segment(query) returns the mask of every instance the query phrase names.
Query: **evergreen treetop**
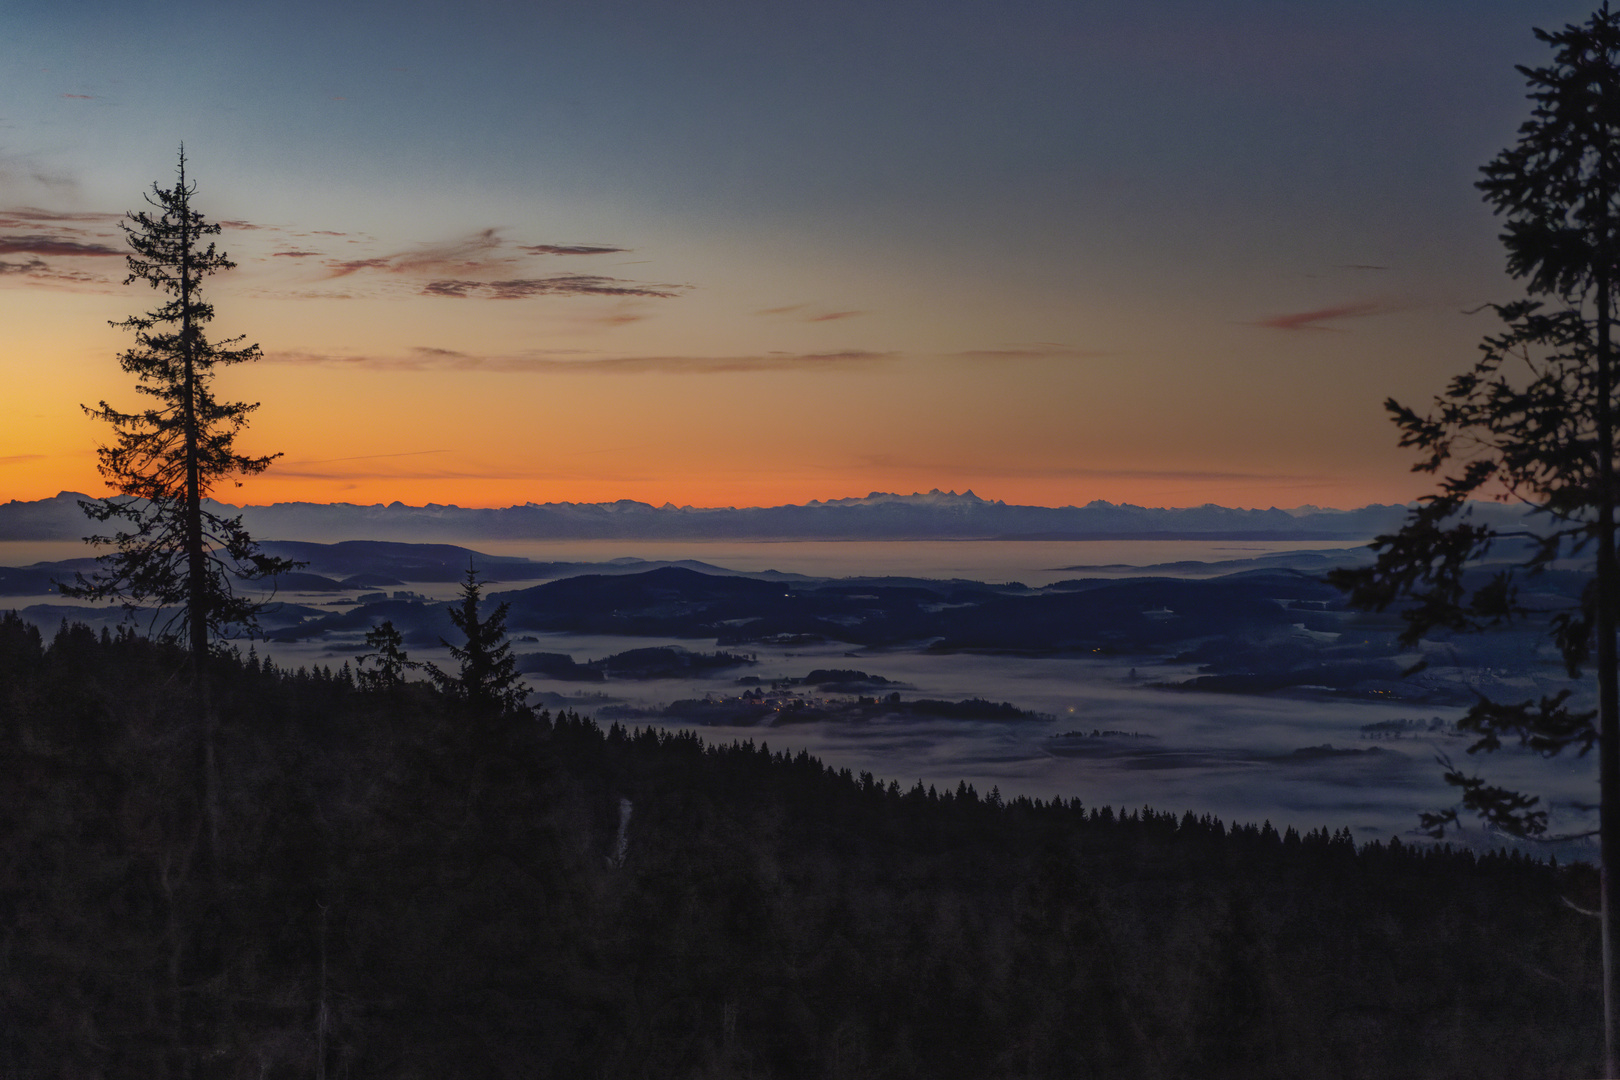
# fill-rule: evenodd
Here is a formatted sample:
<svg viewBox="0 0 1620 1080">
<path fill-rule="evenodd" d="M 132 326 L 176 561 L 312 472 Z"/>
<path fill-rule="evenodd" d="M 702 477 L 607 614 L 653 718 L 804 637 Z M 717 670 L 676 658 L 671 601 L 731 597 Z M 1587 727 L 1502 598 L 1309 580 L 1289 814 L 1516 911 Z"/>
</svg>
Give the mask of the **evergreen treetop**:
<svg viewBox="0 0 1620 1080">
<path fill-rule="evenodd" d="M 479 610 L 482 588 L 476 569 L 469 563 L 460 601 L 449 608 L 449 617 L 466 638 L 465 644 L 459 647 L 441 639 L 460 669 L 453 675 L 428 664 L 430 676 L 438 688 L 463 702 L 473 714 L 484 715 L 525 712 L 528 689 L 516 673 L 516 658 L 507 639 L 506 622 L 509 605 L 502 602 L 486 617 L 481 617 Z"/>
<path fill-rule="evenodd" d="M 390 620 L 385 620 L 366 633 L 366 643 L 374 651 L 357 656 L 357 676 L 359 690 L 380 691 L 403 685 L 406 671 L 423 668 L 423 664 L 410 660 L 403 646 L 403 636 Z M 368 661 L 373 667 L 366 668 Z"/>
</svg>

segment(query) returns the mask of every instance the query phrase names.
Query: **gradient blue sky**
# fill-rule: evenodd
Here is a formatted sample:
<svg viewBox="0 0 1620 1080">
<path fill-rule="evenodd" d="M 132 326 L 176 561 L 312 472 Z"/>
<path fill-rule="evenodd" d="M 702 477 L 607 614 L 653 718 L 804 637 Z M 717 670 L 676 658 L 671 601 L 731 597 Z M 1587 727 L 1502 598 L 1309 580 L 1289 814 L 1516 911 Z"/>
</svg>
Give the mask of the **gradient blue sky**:
<svg viewBox="0 0 1620 1080">
<path fill-rule="evenodd" d="M 134 403 L 114 359 L 125 335 L 105 324 L 151 304 L 145 287 L 123 285 L 115 222 L 154 180 L 168 183 L 183 140 L 205 214 L 230 223 L 220 242 L 242 265 L 212 283 L 221 332 L 261 342 L 267 359 L 224 377 L 225 390 L 263 403 L 245 444 L 286 458 L 229 499 L 504 503 L 573 499 L 744 505 L 942 487 L 1020 502 L 1351 506 L 1423 493 L 1380 408 L 1386 395 L 1422 402 L 1471 359 L 1490 318 L 1462 310 L 1520 294 L 1503 272 L 1496 224 L 1472 187 L 1479 166 L 1510 142 L 1528 110 L 1516 64 L 1546 60 L 1530 29 L 1584 19 L 1588 7 L 1555 3 L 1206 2 L 1030 3 L 63 4 L 0 11 L 0 340 L 16 389 L 0 403 L 0 498 L 96 489 L 93 448 L 105 434 L 78 412 L 79 402 Z"/>
</svg>

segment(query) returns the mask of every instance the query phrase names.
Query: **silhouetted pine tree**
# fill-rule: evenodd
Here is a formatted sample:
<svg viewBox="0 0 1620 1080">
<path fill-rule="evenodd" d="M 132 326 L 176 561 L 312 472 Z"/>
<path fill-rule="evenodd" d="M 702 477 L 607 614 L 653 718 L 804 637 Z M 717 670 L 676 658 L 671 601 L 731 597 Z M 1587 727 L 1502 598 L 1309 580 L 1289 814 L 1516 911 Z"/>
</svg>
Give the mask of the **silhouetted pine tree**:
<svg viewBox="0 0 1620 1080">
<path fill-rule="evenodd" d="M 1594 662 L 1600 707 L 1595 713 L 1568 707 L 1569 691 L 1515 704 L 1482 700 L 1458 726 L 1478 737 L 1469 752 L 1494 750 L 1509 738 L 1547 757 L 1568 749 L 1599 752 L 1601 787 L 1600 834 L 1605 866 L 1620 865 L 1620 666 L 1617 662 L 1617 627 L 1620 623 L 1620 563 L 1617 559 L 1614 316 L 1620 258 L 1620 16 L 1605 3 L 1585 23 L 1535 34 L 1556 51 L 1549 67 L 1520 67 L 1535 105 L 1516 142 L 1485 166 L 1477 186 L 1504 221 L 1508 271 L 1525 281 L 1533 299 L 1493 306 L 1507 330 L 1484 340 L 1481 360 L 1451 383 L 1426 416 L 1391 400 L 1385 404 L 1402 432 L 1401 444 L 1423 452 L 1415 470 L 1441 475 L 1438 492 L 1424 498 L 1397 533 L 1377 538 L 1378 559 L 1369 569 L 1335 571 L 1329 579 L 1351 591 L 1353 602 L 1378 610 L 1405 600 L 1408 644 L 1434 629 L 1457 631 L 1485 628 L 1537 614 L 1519 599 L 1518 583 L 1570 557 L 1595 559 L 1594 573 L 1580 604 L 1553 616 L 1549 628 L 1572 677 Z M 1424 817 L 1436 837 L 1457 821 L 1459 808 L 1520 836 L 1545 833 L 1548 819 L 1537 798 L 1448 766 L 1446 780 L 1460 791 L 1460 806 Z M 1469 518 L 1469 500 L 1490 495 L 1521 502 L 1532 517 L 1529 528 L 1506 534 L 1530 549 L 1487 577 L 1476 568 L 1504 537 Z M 1620 931 L 1615 925 L 1616 899 L 1604 890 L 1606 1076 L 1620 1075 Z"/>
<path fill-rule="evenodd" d="M 406 670 L 421 669 L 423 664 L 410 660 L 403 646 L 403 636 L 390 620 L 385 620 L 366 633 L 366 643 L 373 651 L 356 657 L 357 666 L 356 677 L 359 689 L 370 691 L 385 690 L 404 684 Z M 375 665 L 369 669 L 364 666 L 368 662 Z"/>
<path fill-rule="evenodd" d="M 510 605 L 502 603 L 485 618 L 479 612 L 482 588 L 476 570 L 469 564 L 460 602 L 451 606 L 449 613 L 452 622 L 465 635 L 466 643 L 460 647 L 443 641 L 460 667 L 454 675 L 429 664 L 428 669 L 433 681 L 441 690 L 464 703 L 476 715 L 491 715 L 526 711 L 524 702 L 529 690 L 517 675 L 505 622 Z"/>
<path fill-rule="evenodd" d="M 222 518 L 201 505 L 222 480 L 262 473 L 278 455 L 248 457 L 236 452 L 235 441 L 257 404 L 217 401 L 210 386 L 217 368 L 257 360 L 261 350 L 239 337 L 213 343 L 204 332 L 215 311 L 202 294 L 203 279 L 235 265 L 206 238 L 221 231 L 190 206 L 196 187 L 186 179 L 183 149 L 174 187 L 154 186 L 147 200 L 158 212 L 132 211 L 122 225 L 133 253 L 127 257 L 128 283 L 141 279 L 168 297 L 158 308 L 113 324 L 135 332 L 135 345 L 119 356 L 122 369 L 138 378 L 137 391 L 155 400 L 150 408 L 126 413 L 103 402 L 85 412 L 114 426 L 115 442 L 99 448 L 99 470 L 118 495 L 80 504 L 93 521 L 119 523 L 111 534 L 88 537 L 91 544 L 116 547 L 92 576 L 76 575 L 76 585 L 61 587 L 64 594 L 89 599 L 121 599 L 130 609 L 146 603 L 179 609 L 163 630 L 186 642 L 197 665 L 208 652 L 210 639 L 230 625 L 252 629 L 261 605 L 235 593 L 233 581 L 267 578 L 294 569 L 293 561 L 265 556 L 238 518 Z"/>
</svg>

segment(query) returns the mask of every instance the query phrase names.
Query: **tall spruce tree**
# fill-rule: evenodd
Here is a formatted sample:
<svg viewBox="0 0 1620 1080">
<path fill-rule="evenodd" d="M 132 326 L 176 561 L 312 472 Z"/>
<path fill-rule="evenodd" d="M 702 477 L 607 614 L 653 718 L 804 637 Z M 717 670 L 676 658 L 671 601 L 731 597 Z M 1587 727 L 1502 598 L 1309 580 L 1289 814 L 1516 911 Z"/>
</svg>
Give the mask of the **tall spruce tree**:
<svg viewBox="0 0 1620 1080">
<path fill-rule="evenodd" d="M 205 333 L 215 309 L 202 295 L 205 278 L 235 265 L 207 239 L 221 230 L 191 206 L 196 186 L 187 180 L 183 147 L 173 188 L 154 185 L 146 200 L 153 209 L 131 212 L 122 225 L 131 248 L 126 284 L 141 280 L 167 297 L 157 308 L 111 325 L 134 331 L 136 343 L 119 357 L 121 368 L 138 379 L 136 390 L 155 400 L 148 409 L 123 412 L 103 401 L 85 412 L 113 426 L 114 441 L 99 448 L 99 470 L 116 495 L 80 504 L 96 523 L 115 523 L 112 532 L 87 538 L 93 545 L 114 547 L 95 573 L 61 589 L 67 595 L 96 600 L 119 599 L 131 610 L 147 604 L 174 610 L 160 634 L 185 641 L 197 666 L 207 656 L 211 639 L 231 626 L 253 630 L 261 604 L 237 592 L 234 583 L 273 577 L 296 567 L 293 561 L 265 556 L 240 521 L 213 513 L 202 504 L 222 481 L 263 472 L 280 454 L 252 457 L 237 453 L 236 440 L 257 404 L 217 401 L 211 386 L 216 369 L 259 359 L 260 349 L 238 337 L 212 342 Z"/>
<path fill-rule="evenodd" d="M 1495 307 L 1507 330 L 1486 339 L 1476 367 L 1455 379 L 1427 416 L 1390 401 L 1386 404 L 1403 433 L 1401 443 L 1425 452 L 1415 469 L 1443 475 L 1438 493 L 1425 498 L 1398 533 L 1378 538 L 1374 566 L 1332 575 L 1360 605 L 1380 610 L 1407 599 L 1405 641 L 1414 642 L 1431 629 L 1469 630 L 1532 616 L 1519 598 L 1518 582 L 1572 556 L 1589 562 L 1593 573 L 1577 607 L 1551 616 L 1547 626 L 1573 678 L 1588 663 L 1596 670 L 1597 711 L 1571 709 L 1568 692 L 1521 703 L 1479 702 L 1459 725 L 1477 737 L 1469 752 L 1496 750 L 1508 738 L 1548 757 L 1567 749 L 1599 753 L 1604 1015 L 1607 1077 L 1620 1076 L 1620 943 L 1614 872 L 1620 865 L 1620 675 L 1615 654 L 1620 582 L 1616 551 L 1613 313 L 1620 248 L 1620 19 L 1605 2 L 1585 23 L 1535 35 L 1555 50 L 1552 65 L 1521 68 L 1534 106 L 1515 143 L 1486 165 L 1477 186 L 1504 221 L 1509 273 L 1525 280 L 1531 299 Z M 1549 822 L 1537 799 L 1448 766 L 1446 780 L 1461 792 L 1460 807 L 1423 817 L 1436 835 L 1457 821 L 1459 808 L 1519 835 L 1544 835 Z M 1526 529 L 1504 534 L 1471 519 L 1467 500 L 1492 492 L 1528 507 Z M 1524 552 L 1510 569 L 1482 576 L 1476 564 L 1505 541 Z"/>
<path fill-rule="evenodd" d="M 512 653 L 505 622 L 510 605 L 502 603 L 485 617 L 480 614 L 482 587 L 476 570 L 469 563 L 460 601 L 449 608 L 450 619 L 467 639 L 462 647 L 443 642 L 460 666 L 453 674 L 428 664 L 429 675 L 440 690 L 464 702 L 471 713 L 481 717 L 524 712 L 528 688 L 516 674 L 516 658 Z"/>
</svg>

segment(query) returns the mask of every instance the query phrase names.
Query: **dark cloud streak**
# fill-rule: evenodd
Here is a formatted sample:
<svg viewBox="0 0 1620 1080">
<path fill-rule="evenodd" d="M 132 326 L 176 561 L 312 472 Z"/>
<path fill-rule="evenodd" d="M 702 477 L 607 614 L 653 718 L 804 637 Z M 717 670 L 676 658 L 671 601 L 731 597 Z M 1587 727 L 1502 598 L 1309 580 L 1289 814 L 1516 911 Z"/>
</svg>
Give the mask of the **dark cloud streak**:
<svg viewBox="0 0 1620 1080">
<path fill-rule="evenodd" d="M 15 228 L 34 228 L 43 223 L 58 225 L 69 222 L 100 225 L 106 228 L 123 219 L 123 214 L 103 212 L 69 212 L 51 211 L 35 207 L 15 207 L 0 211 L 0 226 Z"/>
<path fill-rule="evenodd" d="M 267 353 L 266 361 L 304 365 L 330 365 L 401 371 L 482 371 L 517 374 L 727 374 L 761 372 L 844 370 L 858 369 L 898 358 L 898 353 L 852 350 L 824 353 L 791 353 L 721 357 L 685 356 L 625 356 L 592 358 L 533 355 L 479 357 L 448 349 L 420 347 L 403 356 L 378 357 L 359 355 L 342 356 L 303 352 Z"/>
<path fill-rule="evenodd" d="M 552 295 L 584 295 L 655 298 L 674 297 L 690 286 L 666 284 L 646 284 L 593 274 L 557 274 L 528 276 L 522 273 L 536 256 L 582 256 L 622 253 L 630 249 L 610 245 L 578 244 L 514 245 L 505 240 L 493 226 L 455 240 L 421 246 L 414 250 L 349 260 L 331 260 L 326 263 L 329 278 L 340 278 L 363 272 L 374 272 L 397 277 L 418 279 L 421 295 L 461 299 L 510 300 Z"/>
<path fill-rule="evenodd" d="M 509 267 L 513 262 L 511 257 L 496 254 L 503 243 L 495 228 L 487 228 L 460 240 L 422 246 L 415 251 L 397 253 L 364 259 L 330 263 L 331 277 L 342 277 L 364 270 L 378 270 L 395 275 L 460 273 L 467 274 L 476 273 L 498 267 Z"/>
<path fill-rule="evenodd" d="M 1382 314 L 1395 310 L 1395 306 L 1379 301 L 1363 301 L 1303 312 L 1286 314 L 1261 319 L 1250 324 L 1258 327 L 1288 331 L 1311 331 L 1346 332 L 1341 328 L 1321 324 L 1334 320 Z"/>
<path fill-rule="evenodd" d="M 361 455 L 324 459 L 293 461 L 284 464 L 292 466 L 308 466 L 358 460 L 375 460 L 389 458 L 411 457 L 452 452 L 446 449 L 427 450 Z"/>
<path fill-rule="evenodd" d="M 104 279 L 82 271 L 57 269 L 41 259 L 35 257 L 23 262 L 7 262 L 0 259 L 0 277 L 14 275 L 40 282 L 63 282 L 77 284 L 104 284 Z"/>
<path fill-rule="evenodd" d="M 643 285 L 598 275 L 556 275 L 552 277 L 485 282 L 466 280 L 441 280 L 428 282 L 422 289 L 422 294 L 463 299 L 473 297 L 501 300 L 524 299 L 538 296 L 559 295 L 631 296 L 661 298 L 672 298 L 689 286 L 671 285 Z"/>
<path fill-rule="evenodd" d="M 860 462 L 868 468 L 913 470 L 933 474 L 955 474 L 999 478 L 1056 480 L 1097 479 L 1196 482 L 1281 483 L 1294 486 L 1334 484 L 1340 482 L 1338 478 L 1322 474 L 1302 474 L 1283 472 L 1264 473 L 1208 470 L 1110 468 L 1058 465 L 1019 466 L 990 463 L 914 459 L 888 455 L 866 455 Z"/>
<path fill-rule="evenodd" d="M 35 235 L 31 236 L 0 236 L 0 254 L 26 254 L 46 256 L 84 256 L 95 257 L 122 256 L 127 252 L 101 244 L 88 243 L 56 236 Z"/>
<path fill-rule="evenodd" d="M 544 255 L 581 256 L 604 254 L 624 253 L 632 250 L 615 246 L 595 245 L 572 245 L 541 244 L 537 245 L 520 245 L 520 250 L 533 254 Z"/>
<path fill-rule="evenodd" d="M 1109 357 L 1117 354 L 1104 351 L 1080 348 L 1057 343 L 1040 342 L 1027 345 L 1021 345 L 992 349 L 965 350 L 949 354 L 951 357 L 974 360 L 997 361 L 1033 359 L 1087 359 Z"/>
<path fill-rule="evenodd" d="M 365 259 L 337 262 L 328 264 L 332 272 L 329 276 L 333 278 L 344 277 L 364 269 L 376 269 L 387 270 L 392 269 L 390 262 L 390 257 L 374 257 Z"/>
<path fill-rule="evenodd" d="M 755 314 L 762 316 L 797 316 L 800 321 L 812 323 L 835 321 L 867 314 L 866 310 L 855 309 L 828 311 L 822 311 L 818 313 L 809 313 L 812 305 L 801 303 L 758 310 Z"/>
</svg>

